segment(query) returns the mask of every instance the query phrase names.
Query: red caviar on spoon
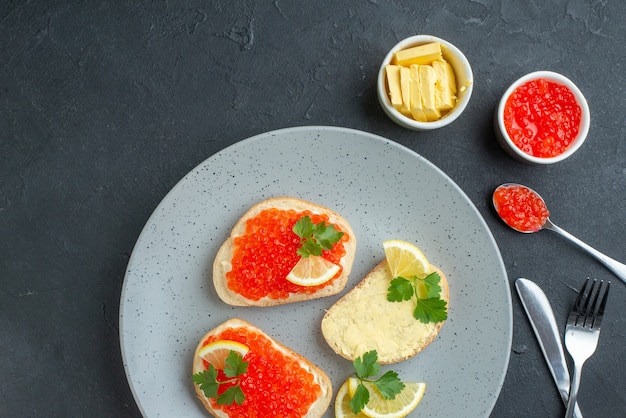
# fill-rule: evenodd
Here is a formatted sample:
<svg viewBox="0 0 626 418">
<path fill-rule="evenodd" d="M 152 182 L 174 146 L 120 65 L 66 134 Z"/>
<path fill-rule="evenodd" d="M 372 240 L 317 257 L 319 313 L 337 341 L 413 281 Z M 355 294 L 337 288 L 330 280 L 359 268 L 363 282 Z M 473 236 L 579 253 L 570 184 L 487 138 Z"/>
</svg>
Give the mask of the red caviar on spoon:
<svg viewBox="0 0 626 418">
<path fill-rule="evenodd" d="M 516 184 L 508 183 L 500 186 L 496 189 L 493 195 L 493 204 L 498 214 L 505 223 L 517 231 L 527 233 L 539 231 L 544 225 L 549 216 L 549 212 L 545 203 L 541 197 L 534 191 L 528 187 Z"/>
<path fill-rule="evenodd" d="M 525 233 L 537 232 L 542 229 L 548 229 L 553 231 L 577 245 L 595 258 L 611 271 L 619 278 L 626 283 L 626 266 L 600 252 L 551 222 L 549 218 L 549 212 L 545 203 L 541 196 L 533 190 L 523 185 L 512 183 L 505 183 L 495 189 L 492 199 L 495 210 L 504 222 L 514 230 Z"/>
</svg>

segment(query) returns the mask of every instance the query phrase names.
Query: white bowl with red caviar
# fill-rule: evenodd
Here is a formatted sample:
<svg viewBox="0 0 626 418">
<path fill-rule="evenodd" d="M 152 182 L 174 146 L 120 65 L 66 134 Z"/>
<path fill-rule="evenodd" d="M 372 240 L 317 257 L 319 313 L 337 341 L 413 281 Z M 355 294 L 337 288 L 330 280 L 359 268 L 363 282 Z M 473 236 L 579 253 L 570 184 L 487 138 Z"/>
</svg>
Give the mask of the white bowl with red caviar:
<svg viewBox="0 0 626 418">
<path fill-rule="evenodd" d="M 377 79 L 377 91 L 379 102 L 384 111 L 394 122 L 405 128 L 418 131 L 426 131 L 441 128 L 450 124 L 462 114 L 470 100 L 474 83 L 472 70 L 469 61 L 458 48 L 446 40 L 430 35 L 415 35 L 402 40 L 390 50 L 382 62 Z M 398 107 L 393 105 L 390 98 L 390 88 L 387 78 L 386 69 L 388 65 L 395 64 L 396 52 L 431 43 L 438 43 L 441 48 L 441 53 L 444 61 L 450 64 L 453 70 L 456 83 L 455 99 L 452 108 L 440 112 L 441 116 L 434 120 L 421 121 L 416 119 L 410 112 L 401 112 Z"/>
<path fill-rule="evenodd" d="M 536 71 L 519 78 L 505 91 L 496 110 L 494 121 L 497 139 L 506 152 L 518 160 L 533 164 L 553 164 L 564 160 L 576 152 L 583 144 L 588 134 L 590 122 L 590 114 L 587 102 L 578 87 L 569 79 L 561 74 L 549 71 Z"/>
</svg>

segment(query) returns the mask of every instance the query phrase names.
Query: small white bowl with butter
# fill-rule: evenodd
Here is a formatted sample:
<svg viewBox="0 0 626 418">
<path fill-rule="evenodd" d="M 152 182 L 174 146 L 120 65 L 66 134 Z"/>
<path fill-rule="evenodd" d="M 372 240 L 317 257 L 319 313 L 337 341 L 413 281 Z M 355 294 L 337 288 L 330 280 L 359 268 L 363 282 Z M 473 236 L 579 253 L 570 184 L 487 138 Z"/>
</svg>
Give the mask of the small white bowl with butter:
<svg viewBox="0 0 626 418">
<path fill-rule="evenodd" d="M 387 115 L 399 125 L 412 130 L 423 131 L 441 128 L 451 123 L 459 117 L 469 102 L 473 88 L 473 73 L 468 60 L 458 48 L 443 39 L 429 35 L 417 35 L 402 40 L 391 49 L 380 66 L 377 83 L 377 91 L 380 104 Z"/>
</svg>

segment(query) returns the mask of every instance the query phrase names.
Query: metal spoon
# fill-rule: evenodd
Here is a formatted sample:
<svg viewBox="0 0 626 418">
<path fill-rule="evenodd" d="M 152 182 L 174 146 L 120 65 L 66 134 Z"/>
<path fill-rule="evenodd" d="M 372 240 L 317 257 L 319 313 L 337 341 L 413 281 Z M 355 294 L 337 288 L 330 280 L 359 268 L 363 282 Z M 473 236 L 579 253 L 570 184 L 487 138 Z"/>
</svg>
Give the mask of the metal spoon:
<svg viewBox="0 0 626 418">
<path fill-rule="evenodd" d="M 526 189 L 537 197 L 542 204 L 547 208 L 544 200 L 538 193 L 526 186 L 514 183 L 506 183 L 497 187 L 494 192 L 492 200 L 496 211 L 503 221 L 512 228 L 519 232 L 526 233 L 537 232 L 538 230 L 545 229 L 551 230 L 574 243 L 594 257 L 615 274 L 620 279 L 626 283 L 626 265 L 623 264 L 609 257 L 595 249 L 551 222 L 547 216 L 543 222 L 538 228 L 533 230 L 527 229 L 520 229 L 514 226 L 506 219 L 502 217 L 498 203 L 496 200 L 496 193 L 505 188 L 518 187 Z"/>
</svg>

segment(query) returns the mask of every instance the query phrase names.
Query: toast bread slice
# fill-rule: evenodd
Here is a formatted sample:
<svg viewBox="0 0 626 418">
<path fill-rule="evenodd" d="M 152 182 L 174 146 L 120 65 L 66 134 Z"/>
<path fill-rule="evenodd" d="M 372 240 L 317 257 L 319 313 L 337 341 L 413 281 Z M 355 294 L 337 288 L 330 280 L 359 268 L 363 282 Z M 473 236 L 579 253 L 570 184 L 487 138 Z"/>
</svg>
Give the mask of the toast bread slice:
<svg viewBox="0 0 626 418">
<path fill-rule="evenodd" d="M 250 323 L 240 318 L 231 318 L 208 332 L 201 338 L 194 354 L 192 368 L 192 374 L 203 372 L 205 369 L 204 361 L 198 355 L 199 350 L 203 347 L 204 343 L 210 336 L 219 335 L 225 330 L 229 329 L 244 328 L 266 338 L 270 342 L 272 347 L 288 357 L 297 361 L 298 364 L 312 375 L 316 383 L 320 386 L 321 392 L 320 396 L 311 404 L 307 413 L 304 417 L 309 418 L 318 418 L 323 416 L 327 410 L 332 399 L 333 391 L 331 382 L 325 372 L 312 363 L 306 358 L 271 337 Z M 221 418 L 229 418 L 229 415 L 222 410 L 213 407 L 213 401 L 205 396 L 204 392 L 200 389 L 199 385 L 194 383 L 195 393 L 204 406 L 213 416 Z"/>
<path fill-rule="evenodd" d="M 237 306 L 271 306 L 313 299 L 333 295 L 344 289 L 353 264 L 356 250 L 356 239 L 350 224 L 341 215 L 323 206 L 300 199 L 291 197 L 276 197 L 259 202 L 250 208 L 239 220 L 233 228 L 230 235 L 219 249 L 213 264 L 213 282 L 217 293 L 221 300 L 230 305 Z M 343 243 L 346 254 L 341 258 L 340 264 L 342 268 L 341 274 L 326 286 L 313 293 L 290 293 L 287 298 L 275 299 L 267 296 L 257 300 L 250 299 L 228 288 L 227 274 L 232 268 L 231 262 L 235 249 L 234 243 L 236 238 L 244 235 L 246 231 L 246 224 L 248 220 L 254 218 L 263 211 L 272 208 L 283 210 L 294 210 L 298 212 L 309 211 L 315 214 L 327 214 L 329 223 L 335 225 L 348 235 L 349 239 Z"/>
<path fill-rule="evenodd" d="M 352 361 L 370 350 L 377 350 L 379 363 L 384 364 L 396 363 L 414 356 L 428 346 L 439 334 L 444 322 L 424 324 L 413 317 L 415 301 L 389 302 L 386 297 L 387 290 L 392 279 L 386 260 L 383 260 L 372 270 L 357 285 L 331 306 L 322 319 L 321 326 L 322 334 L 329 345 L 337 354 Z M 438 272 L 441 278 L 441 298 L 449 303 L 449 291 L 447 279 L 441 270 L 431 264 L 431 269 Z"/>
</svg>

